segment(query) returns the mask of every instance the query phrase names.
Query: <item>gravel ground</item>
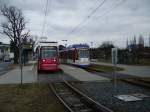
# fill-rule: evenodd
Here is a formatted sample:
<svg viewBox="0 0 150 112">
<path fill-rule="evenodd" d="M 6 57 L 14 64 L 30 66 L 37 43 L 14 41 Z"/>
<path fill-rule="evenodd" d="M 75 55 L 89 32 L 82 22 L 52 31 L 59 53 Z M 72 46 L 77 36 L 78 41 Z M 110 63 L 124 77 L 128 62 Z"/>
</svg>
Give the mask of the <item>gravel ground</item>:
<svg viewBox="0 0 150 112">
<path fill-rule="evenodd" d="M 39 74 L 38 75 L 38 81 L 43 83 L 54 82 L 58 82 L 62 80 L 62 78 L 68 81 L 75 81 L 77 80 L 72 77 L 66 74 L 61 70 L 57 72 L 42 72 Z"/>
<path fill-rule="evenodd" d="M 117 82 L 117 88 L 115 92 L 114 87 L 112 82 L 87 82 L 85 83 L 79 83 L 74 85 L 76 86 L 82 90 L 85 93 L 89 96 L 96 100 L 102 104 L 113 110 L 115 112 L 150 112 L 150 97 L 144 99 L 140 101 L 125 102 L 121 100 L 120 100 L 113 96 L 116 95 L 129 94 L 142 93 L 146 95 L 150 96 L 150 89 L 147 89 L 140 87 L 128 84 L 129 83 L 121 82 Z"/>
</svg>

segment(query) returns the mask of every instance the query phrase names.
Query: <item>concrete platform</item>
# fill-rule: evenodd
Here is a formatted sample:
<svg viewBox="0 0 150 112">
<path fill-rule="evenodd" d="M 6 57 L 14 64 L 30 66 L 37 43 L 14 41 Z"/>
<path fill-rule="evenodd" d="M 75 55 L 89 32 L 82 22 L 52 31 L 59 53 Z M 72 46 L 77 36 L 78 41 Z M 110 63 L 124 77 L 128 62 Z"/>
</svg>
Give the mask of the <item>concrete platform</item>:
<svg viewBox="0 0 150 112">
<path fill-rule="evenodd" d="M 1 76 L 0 77 L 0 84 L 17 84 L 21 82 L 20 79 L 21 75 L 20 74 L 20 69 L 21 68 L 17 67 L 16 68 L 12 70 Z M 24 66 L 23 69 L 23 83 L 30 83 L 38 81 L 37 80 L 37 75 L 35 71 L 33 71 L 33 67 L 35 66 L 31 65 L 29 66 Z"/>
<path fill-rule="evenodd" d="M 102 77 L 92 73 L 90 73 L 80 68 L 67 65 L 65 65 L 61 64 L 60 67 L 65 73 L 71 76 L 80 81 L 109 81 L 109 79 L 104 77 Z"/>
<path fill-rule="evenodd" d="M 133 76 L 135 76 L 145 78 L 147 77 L 150 78 L 150 66 L 143 66 L 129 65 L 117 64 L 118 67 L 121 67 L 125 69 L 126 70 L 120 71 L 118 71 L 118 73 L 127 74 Z M 110 63 L 98 62 L 90 62 L 93 64 L 104 65 L 108 66 L 112 66 L 114 65 Z"/>
</svg>

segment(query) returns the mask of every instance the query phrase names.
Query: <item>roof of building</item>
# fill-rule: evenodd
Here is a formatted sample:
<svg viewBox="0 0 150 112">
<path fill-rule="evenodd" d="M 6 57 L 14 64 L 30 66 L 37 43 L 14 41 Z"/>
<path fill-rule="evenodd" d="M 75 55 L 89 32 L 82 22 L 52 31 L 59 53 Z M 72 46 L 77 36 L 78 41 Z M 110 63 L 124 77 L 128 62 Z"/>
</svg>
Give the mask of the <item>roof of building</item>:
<svg viewBox="0 0 150 112">
<path fill-rule="evenodd" d="M 10 44 L 7 44 L 0 42 L 0 47 L 10 47 Z"/>
</svg>

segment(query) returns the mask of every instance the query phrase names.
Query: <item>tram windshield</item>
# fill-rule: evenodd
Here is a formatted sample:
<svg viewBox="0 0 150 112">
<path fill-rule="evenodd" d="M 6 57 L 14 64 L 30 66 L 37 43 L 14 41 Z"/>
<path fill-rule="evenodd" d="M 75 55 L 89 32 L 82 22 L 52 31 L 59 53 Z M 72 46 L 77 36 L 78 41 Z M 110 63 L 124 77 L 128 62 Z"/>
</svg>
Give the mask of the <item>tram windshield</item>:
<svg viewBox="0 0 150 112">
<path fill-rule="evenodd" d="M 41 50 L 41 57 L 44 58 L 53 58 L 57 56 L 57 48 L 55 47 L 42 47 Z"/>
<path fill-rule="evenodd" d="M 79 57 L 82 58 L 89 58 L 89 50 L 85 49 L 86 50 L 80 50 L 79 53 L 80 54 Z"/>
</svg>

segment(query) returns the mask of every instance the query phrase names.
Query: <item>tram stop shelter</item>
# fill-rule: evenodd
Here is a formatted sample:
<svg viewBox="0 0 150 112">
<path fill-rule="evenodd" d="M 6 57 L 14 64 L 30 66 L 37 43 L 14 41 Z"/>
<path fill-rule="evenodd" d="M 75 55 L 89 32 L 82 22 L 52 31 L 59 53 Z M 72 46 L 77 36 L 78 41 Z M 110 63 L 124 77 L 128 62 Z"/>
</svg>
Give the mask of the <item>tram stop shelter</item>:
<svg viewBox="0 0 150 112">
<path fill-rule="evenodd" d="M 29 43 L 30 44 L 23 44 L 22 47 L 22 62 L 24 65 L 27 64 L 28 61 L 32 60 L 33 56 L 33 44 Z"/>
</svg>

